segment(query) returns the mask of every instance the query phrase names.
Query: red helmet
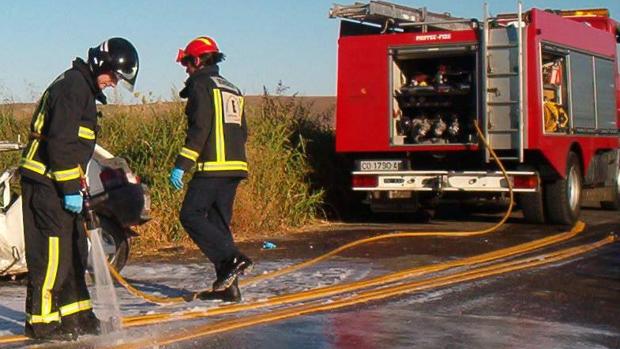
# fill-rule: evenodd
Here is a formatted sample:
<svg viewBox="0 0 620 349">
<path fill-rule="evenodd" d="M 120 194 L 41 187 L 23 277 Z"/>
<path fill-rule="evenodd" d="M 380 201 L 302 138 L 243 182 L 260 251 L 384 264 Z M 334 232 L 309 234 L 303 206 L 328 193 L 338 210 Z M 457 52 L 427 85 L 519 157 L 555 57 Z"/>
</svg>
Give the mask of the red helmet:
<svg viewBox="0 0 620 349">
<path fill-rule="evenodd" d="M 216 42 L 213 39 L 206 36 L 201 36 L 189 42 L 185 49 L 179 49 L 176 61 L 186 66 L 187 58 L 197 59 L 201 56 L 208 53 L 218 53 L 220 52 Z"/>
</svg>

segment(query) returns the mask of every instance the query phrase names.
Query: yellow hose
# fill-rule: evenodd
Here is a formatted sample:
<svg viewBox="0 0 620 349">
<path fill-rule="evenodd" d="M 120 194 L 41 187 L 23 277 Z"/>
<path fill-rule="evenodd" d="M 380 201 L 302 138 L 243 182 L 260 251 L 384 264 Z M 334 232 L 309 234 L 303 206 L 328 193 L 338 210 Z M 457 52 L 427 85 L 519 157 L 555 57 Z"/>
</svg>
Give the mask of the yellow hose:
<svg viewBox="0 0 620 349">
<path fill-rule="evenodd" d="M 385 234 L 352 242 L 339 247 L 327 253 L 301 263 L 289 266 L 279 270 L 240 280 L 239 285 L 244 286 L 254 284 L 263 280 L 276 277 L 293 272 L 320 262 L 338 254 L 343 251 L 364 244 L 386 239 L 416 237 L 468 237 L 486 234 L 495 231 L 506 222 L 512 212 L 514 204 L 514 196 L 512 184 L 503 165 L 481 131 L 476 122 L 474 125 L 479 136 L 489 151 L 502 173 L 509 187 L 509 207 L 499 222 L 488 228 L 482 230 L 470 231 L 408 232 L 402 232 Z M 139 290 L 131 285 L 109 264 L 110 271 L 115 280 L 124 287 L 132 294 L 149 302 L 162 305 L 183 303 L 189 299 L 182 297 L 162 297 L 148 294 Z M 195 299 L 199 292 L 195 292 L 190 299 Z"/>
<path fill-rule="evenodd" d="M 408 278 L 421 276 L 446 270 L 451 268 L 467 266 L 489 262 L 508 257 L 529 252 L 567 240 L 584 231 L 585 226 L 584 222 L 578 222 L 570 231 L 533 241 L 475 256 L 437 264 L 411 268 L 360 281 L 323 287 L 300 292 L 272 297 L 265 300 L 247 304 L 237 304 L 227 305 L 203 311 L 194 311 L 179 313 L 163 313 L 133 316 L 123 318 L 123 326 L 145 325 L 163 321 L 178 320 L 226 314 L 266 307 L 310 300 L 342 293 L 357 291 L 361 289 L 398 281 Z"/>
<path fill-rule="evenodd" d="M 264 301 L 247 304 L 239 304 L 227 305 L 203 311 L 192 311 L 180 313 L 162 313 L 132 316 L 123 318 L 123 327 L 130 327 L 154 324 L 165 322 L 199 318 L 232 313 L 260 308 L 310 300 L 346 292 L 351 292 L 366 288 L 413 277 L 441 271 L 455 267 L 460 267 L 489 262 L 503 258 L 525 253 L 567 240 L 584 231 L 585 226 L 584 222 L 578 222 L 570 231 L 514 246 L 458 260 L 431 265 L 411 268 L 401 271 L 351 283 L 335 285 L 301 292 L 273 297 Z M 19 335 L 14 336 L 0 337 L 0 344 L 5 344 L 25 341 L 26 337 Z"/>
<path fill-rule="evenodd" d="M 175 329 L 173 333 L 166 333 L 158 335 L 154 338 L 142 339 L 129 343 L 104 347 L 109 348 L 128 349 L 167 345 L 182 341 L 190 340 L 209 335 L 247 327 L 260 324 L 264 324 L 309 314 L 334 310 L 358 304 L 385 299 L 412 293 L 417 291 L 446 286 L 533 267 L 551 263 L 583 254 L 616 241 L 616 237 L 613 235 L 596 242 L 549 253 L 491 265 L 449 275 L 435 277 L 427 280 L 415 281 L 387 288 L 376 289 L 360 292 L 349 297 L 333 300 L 329 303 L 321 302 L 300 305 L 233 320 L 224 320 L 183 330 Z"/>
</svg>

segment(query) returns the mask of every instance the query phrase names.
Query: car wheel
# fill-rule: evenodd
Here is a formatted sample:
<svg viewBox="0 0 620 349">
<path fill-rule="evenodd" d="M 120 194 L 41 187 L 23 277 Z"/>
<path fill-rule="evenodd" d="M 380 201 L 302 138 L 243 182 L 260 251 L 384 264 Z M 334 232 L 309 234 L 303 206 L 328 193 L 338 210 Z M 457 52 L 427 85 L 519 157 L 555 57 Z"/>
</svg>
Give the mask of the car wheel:
<svg viewBox="0 0 620 349">
<path fill-rule="evenodd" d="M 114 222 L 104 217 L 100 217 L 100 222 L 102 231 L 101 236 L 102 247 L 109 262 L 117 271 L 120 271 L 125 265 L 128 259 L 129 253 L 130 251 L 129 236 L 124 229 Z M 92 266 L 89 258 L 89 263 L 88 267 L 89 271 L 92 271 Z M 89 254 L 91 246 L 89 242 Z"/>
</svg>

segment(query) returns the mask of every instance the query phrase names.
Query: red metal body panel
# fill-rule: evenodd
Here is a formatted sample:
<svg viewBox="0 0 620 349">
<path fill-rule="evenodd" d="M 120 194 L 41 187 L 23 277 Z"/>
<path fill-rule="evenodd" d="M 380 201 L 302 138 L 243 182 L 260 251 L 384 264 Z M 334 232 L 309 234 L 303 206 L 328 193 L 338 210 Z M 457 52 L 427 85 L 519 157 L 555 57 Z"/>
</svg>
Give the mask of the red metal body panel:
<svg viewBox="0 0 620 349">
<path fill-rule="evenodd" d="M 403 151 L 462 150 L 475 148 L 456 145 L 438 146 L 407 146 L 391 147 L 389 137 L 389 80 L 388 51 L 390 47 L 409 45 L 440 45 L 462 43 L 477 43 L 478 39 L 476 33 L 472 31 L 436 32 L 422 34 L 406 33 L 379 35 L 347 36 L 339 38 L 336 120 L 336 152 L 380 152 Z M 450 35 L 448 39 L 441 34 Z"/>
<path fill-rule="evenodd" d="M 582 152 L 583 172 L 587 169 L 593 156 L 597 149 L 611 149 L 618 148 L 619 144 L 618 136 L 574 135 L 544 135 L 543 128 L 543 111 L 540 82 L 541 78 L 541 67 L 540 46 L 541 42 L 548 42 L 612 58 L 616 56 L 616 45 L 615 36 L 608 32 L 593 28 L 573 20 L 557 16 L 534 8 L 530 13 L 530 23 L 527 29 L 528 44 L 527 51 L 527 93 L 528 97 L 527 114 L 528 130 L 527 149 L 539 149 L 557 172 L 561 175 L 565 174 L 567 156 L 569 149 L 576 144 Z"/>
<path fill-rule="evenodd" d="M 390 146 L 390 115 L 389 104 L 390 100 L 388 54 L 390 47 L 417 45 L 421 46 L 478 43 L 479 39 L 476 30 L 420 33 L 407 33 L 343 36 L 339 38 L 336 120 L 336 152 L 396 152 L 467 151 L 476 150 L 478 146 L 452 145 L 424 145 Z M 539 10 L 534 9 L 529 12 L 530 21 L 526 30 L 526 69 L 527 83 L 525 87 L 527 98 L 525 113 L 527 131 L 526 150 L 539 150 L 559 175 L 565 175 L 567 155 L 571 147 L 577 147 L 582 155 L 584 174 L 597 150 L 616 149 L 620 146 L 619 136 L 589 135 L 545 135 L 543 131 L 543 113 L 541 75 L 541 42 L 546 42 L 611 58 L 617 62 L 617 43 L 612 29 L 616 22 L 606 18 L 600 20 L 590 19 L 590 25 Z M 616 88 L 618 111 L 618 124 L 620 124 L 620 79 L 616 68 Z M 441 34 L 448 34 L 449 38 L 441 38 Z"/>
</svg>

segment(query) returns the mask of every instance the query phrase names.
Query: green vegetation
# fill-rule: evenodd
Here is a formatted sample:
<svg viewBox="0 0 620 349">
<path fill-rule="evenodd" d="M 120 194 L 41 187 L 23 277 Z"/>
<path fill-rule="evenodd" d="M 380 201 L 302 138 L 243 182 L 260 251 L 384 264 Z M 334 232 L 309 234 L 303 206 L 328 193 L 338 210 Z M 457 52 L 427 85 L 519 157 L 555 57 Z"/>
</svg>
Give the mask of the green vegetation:
<svg viewBox="0 0 620 349">
<path fill-rule="evenodd" d="M 310 180 L 318 176 L 309 162 L 308 149 L 314 147 L 312 140 L 306 139 L 309 133 L 331 135 L 329 127 L 321 125 L 323 119 L 313 114 L 311 106 L 295 97 L 284 97 L 280 95 L 283 90 L 279 88 L 275 97 L 265 93 L 260 102 L 252 103 L 246 111 L 249 129 L 248 158 L 250 169 L 249 179 L 241 184 L 238 190 L 232 227 L 235 235 L 248 238 L 259 235 L 276 234 L 293 227 L 299 227 L 321 217 L 325 191 Z M 103 114 L 99 143 L 111 152 L 128 160 L 131 168 L 150 186 L 152 201 L 152 221 L 136 229 L 142 237 L 136 241 L 138 247 L 146 248 L 174 242 L 188 242 L 187 238 L 178 220 L 178 213 L 184 193 L 172 190 L 168 184 L 168 175 L 177 154 L 183 144 L 186 126 L 183 102 L 174 102 L 126 106 L 107 106 L 102 108 Z M 16 140 L 16 134 L 26 135 L 29 117 L 15 117 L 11 108 L 0 109 L 0 139 Z M 2 155 L 1 164 L 5 167 L 17 164 L 19 154 Z"/>
<path fill-rule="evenodd" d="M 0 107 L 0 140 L 16 142 L 19 140 L 24 143 L 27 139 L 28 132 L 28 124 L 30 120 L 25 120 L 22 118 L 16 118 L 14 105 L 4 105 Z M 0 172 L 9 167 L 15 167 L 18 165 L 20 157 L 20 153 L 16 151 L 11 151 L 0 154 Z"/>
</svg>

